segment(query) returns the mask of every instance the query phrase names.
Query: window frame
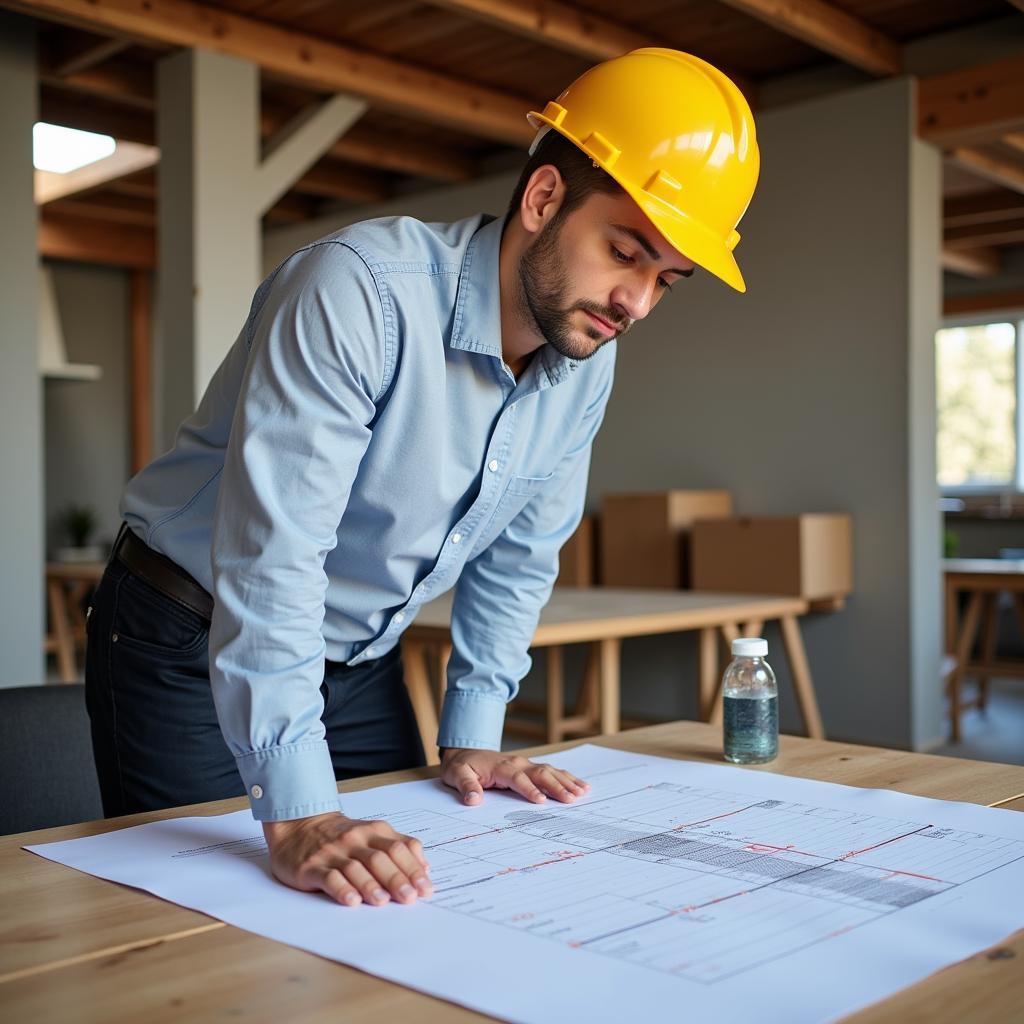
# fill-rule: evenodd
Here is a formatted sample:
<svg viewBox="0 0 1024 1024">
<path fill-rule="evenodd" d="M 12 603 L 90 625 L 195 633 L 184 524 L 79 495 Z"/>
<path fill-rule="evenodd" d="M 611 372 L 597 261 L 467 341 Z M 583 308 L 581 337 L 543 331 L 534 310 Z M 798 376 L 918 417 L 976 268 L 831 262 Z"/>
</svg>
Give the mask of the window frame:
<svg viewBox="0 0 1024 1024">
<path fill-rule="evenodd" d="M 938 481 L 938 382 L 939 356 L 937 348 L 937 336 L 933 342 L 935 346 L 936 377 L 936 481 L 941 497 L 957 497 L 1014 496 L 1024 494 L 1024 459 L 1021 454 L 1024 440 L 1024 345 L 1021 338 L 1024 333 L 1024 311 L 1003 311 L 999 313 L 981 314 L 976 313 L 952 317 L 943 317 L 937 331 L 952 328 L 988 326 L 1001 323 L 1011 323 L 1014 328 L 1014 337 L 1015 459 L 1012 479 L 1005 485 L 980 484 L 944 485 Z"/>
</svg>

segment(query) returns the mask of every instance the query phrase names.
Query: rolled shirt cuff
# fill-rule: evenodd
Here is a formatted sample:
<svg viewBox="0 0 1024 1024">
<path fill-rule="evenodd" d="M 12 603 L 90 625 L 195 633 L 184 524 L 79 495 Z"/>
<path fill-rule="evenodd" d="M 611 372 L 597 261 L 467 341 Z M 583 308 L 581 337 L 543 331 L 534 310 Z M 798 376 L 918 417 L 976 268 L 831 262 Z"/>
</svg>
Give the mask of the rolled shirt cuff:
<svg viewBox="0 0 1024 1024">
<path fill-rule="evenodd" d="M 445 696 L 440 721 L 437 746 L 447 748 L 466 748 L 500 750 L 506 705 L 500 697 L 467 690 L 449 689 Z"/>
<path fill-rule="evenodd" d="M 340 810 L 340 800 L 328 746 L 324 740 L 302 742 L 259 750 L 236 757 L 236 763 L 247 793 L 254 818 L 260 821 L 290 820 Z"/>
</svg>

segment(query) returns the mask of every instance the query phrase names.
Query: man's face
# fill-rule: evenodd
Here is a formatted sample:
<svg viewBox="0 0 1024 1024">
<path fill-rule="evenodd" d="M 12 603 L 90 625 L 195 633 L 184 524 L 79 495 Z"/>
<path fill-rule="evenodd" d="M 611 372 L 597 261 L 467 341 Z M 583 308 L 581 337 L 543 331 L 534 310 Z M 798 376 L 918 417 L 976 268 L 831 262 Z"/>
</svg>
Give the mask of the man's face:
<svg viewBox="0 0 1024 1024">
<path fill-rule="evenodd" d="M 558 352 L 577 361 L 589 358 L 610 339 L 622 335 L 654 308 L 675 281 L 692 273 L 694 264 L 670 247 L 628 196 L 593 193 L 576 211 L 548 223 L 537 235 L 521 259 L 519 269 L 519 302 L 522 316 Z"/>
</svg>

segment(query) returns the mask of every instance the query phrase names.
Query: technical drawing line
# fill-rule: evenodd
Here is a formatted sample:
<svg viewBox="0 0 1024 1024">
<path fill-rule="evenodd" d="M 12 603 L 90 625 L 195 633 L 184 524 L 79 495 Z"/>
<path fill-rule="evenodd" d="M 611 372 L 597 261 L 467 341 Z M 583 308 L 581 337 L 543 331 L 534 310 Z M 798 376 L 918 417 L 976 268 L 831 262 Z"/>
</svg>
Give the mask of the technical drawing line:
<svg viewBox="0 0 1024 1024">
<path fill-rule="evenodd" d="M 851 851 L 844 855 L 838 860 L 846 860 L 858 856 L 863 853 L 900 840 L 934 827 L 933 825 L 929 824 L 906 834 L 888 839 L 884 841 L 859 850 Z"/>
</svg>

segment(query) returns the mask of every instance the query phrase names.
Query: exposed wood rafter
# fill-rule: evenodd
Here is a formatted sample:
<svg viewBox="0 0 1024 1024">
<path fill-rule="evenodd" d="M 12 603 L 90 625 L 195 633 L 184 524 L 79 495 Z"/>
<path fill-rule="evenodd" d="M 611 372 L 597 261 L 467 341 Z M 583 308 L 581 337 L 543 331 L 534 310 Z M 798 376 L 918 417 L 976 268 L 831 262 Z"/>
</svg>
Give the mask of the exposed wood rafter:
<svg viewBox="0 0 1024 1024">
<path fill-rule="evenodd" d="M 1010 310 L 1024 310 L 1024 290 L 1019 291 L 992 293 L 976 295 L 952 296 L 946 298 L 944 302 L 944 315 L 949 316 L 955 316 L 983 312 L 992 312 Z"/>
<path fill-rule="evenodd" d="M 551 47 L 596 61 L 604 61 L 634 49 L 657 45 L 656 39 L 594 13 L 585 11 L 554 0 L 427 0 L 434 5 L 473 18 Z M 725 69 L 751 103 L 756 97 L 756 84 L 729 69 Z"/>
<path fill-rule="evenodd" d="M 983 178 L 1020 193 L 1024 193 L 1024 166 L 1000 159 L 980 150 L 964 147 L 953 149 L 949 155 L 950 159 L 962 167 Z"/>
<path fill-rule="evenodd" d="M 248 60 L 271 73 L 323 92 L 340 92 L 361 98 L 376 106 L 506 143 L 525 144 L 533 134 L 524 115 L 536 101 L 513 96 L 450 76 L 428 71 L 302 32 L 298 32 L 188 0 L 3 0 L 3 5 L 36 16 L 108 34 L 112 33 L 145 43 L 202 48 Z"/>
<path fill-rule="evenodd" d="M 975 225 L 953 228 L 944 231 L 943 241 L 946 247 L 952 249 L 971 249 L 980 247 L 1010 245 L 1024 243 L 1024 217 L 983 225 Z"/>
<path fill-rule="evenodd" d="M 883 76 L 899 75 L 903 69 L 902 49 L 899 43 L 837 7 L 819 0 L 719 0 L 729 6 L 760 20 L 778 31 L 794 37 L 868 73 Z"/>
<path fill-rule="evenodd" d="M 970 250 L 962 250 L 954 249 L 944 246 L 942 251 L 941 262 L 943 269 L 968 276 L 978 278 L 992 277 L 998 274 L 1001 268 L 1001 258 L 999 252 L 993 248 Z"/>
<path fill-rule="evenodd" d="M 918 82 L 918 135 L 925 140 L 945 147 L 960 147 L 995 141 L 1009 134 L 1024 131 L 1024 54 L 988 64 L 923 78 Z"/>
<path fill-rule="evenodd" d="M 105 38 L 100 40 L 94 40 L 70 53 L 66 52 L 56 59 L 52 67 L 54 74 L 60 77 L 84 72 L 122 52 L 131 45 L 129 41 L 119 38 Z"/>
<path fill-rule="evenodd" d="M 114 224 L 88 218 L 72 217 L 44 210 L 39 218 L 38 247 L 40 255 L 47 258 L 102 264 L 123 267 L 154 268 L 156 260 L 155 231 L 134 225 Z"/>
<path fill-rule="evenodd" d="M 131 143 L 121 143 L 111 155 L 95 161 L 71 172 L 58 174 L 39 170 L 35 171 L 35 201 L 39 206 L 67 196 L 94 189 L 108 182 L 156 165 L 160 154 L 155 148 Z"/>
<path fill-rule="evenodd" d="M 1024 195 L 1000 189 L 952 197 L 943 202 L 943 226 L 948 228 L 990 223 L 1024 216 Z"/>
</svg>

